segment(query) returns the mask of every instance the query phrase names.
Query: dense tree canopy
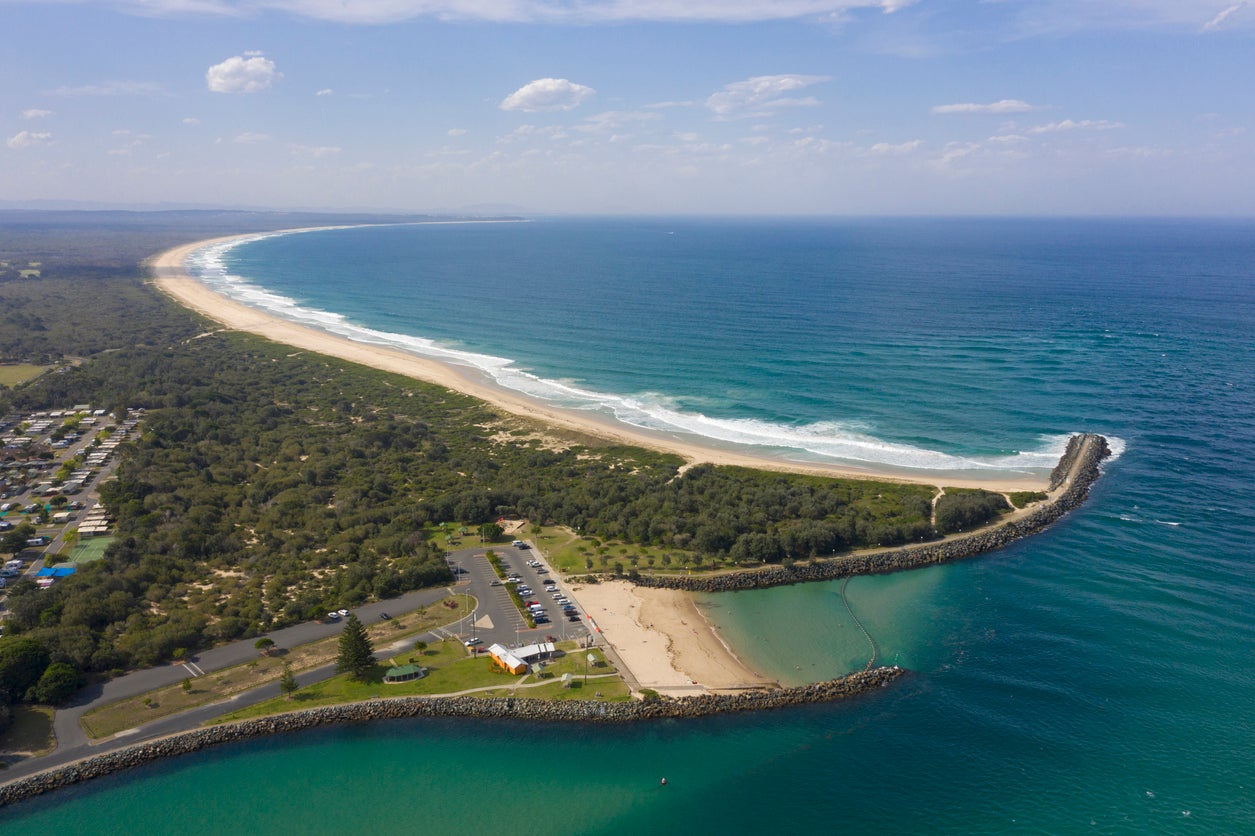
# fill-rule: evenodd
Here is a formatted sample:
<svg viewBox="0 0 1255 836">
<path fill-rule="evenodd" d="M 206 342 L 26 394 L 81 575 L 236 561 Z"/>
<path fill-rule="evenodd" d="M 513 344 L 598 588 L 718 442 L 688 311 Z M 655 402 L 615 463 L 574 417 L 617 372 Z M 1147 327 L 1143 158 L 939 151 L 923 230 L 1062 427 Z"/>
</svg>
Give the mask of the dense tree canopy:
<svg viewBox="0 0 1255 836">
<path fill-rule="evenodd" d="M 48 656 L 23 691 L 38 682 L 50 660 L 84 671 L 107 671 L 152 664 L 205 644 L 244 637 L 374 599 L 450 581 L 439 533 L 444 522 L 492 532 L 505 514 L 568 526 L 586 535 L 742 562 L 771 562 L 933 538 L 931 488 L 709 466 L 682 469 L 678 457 L 543 429 L 441 388 L 214 328 L 147 289 L 132 270 L 79 271 L 62 264 L 55 278 L 0 283 L 0 311 L 29 310 L 44 327 L 0 314 L 0 346 L 11 355 L 92 356 L 10 392 L 0 390 L 0 411 L 60 408 L 77 403 L 146 410 L 140 437 L 120 447 L 116 478 L 100 486 L 102 498 L 116 519 L 116 535 L 105 558 L 41 591 L 27 579 L 11 585 L 7 631 L 37 643 Z M 942 499 L 947 518 L 970 522 L 996 502 Z M 71 304 L 89 304 L 108 290 L 94 317 L 60 315 Z"/>
</svg>

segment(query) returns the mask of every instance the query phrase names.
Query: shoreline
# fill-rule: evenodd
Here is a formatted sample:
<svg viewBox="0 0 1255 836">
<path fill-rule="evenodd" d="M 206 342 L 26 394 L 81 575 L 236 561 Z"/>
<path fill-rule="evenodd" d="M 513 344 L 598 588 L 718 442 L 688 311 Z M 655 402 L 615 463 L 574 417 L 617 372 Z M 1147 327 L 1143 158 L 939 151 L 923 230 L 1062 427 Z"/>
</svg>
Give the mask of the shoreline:
<svg viewBox="0 0 1255 836">
<path fill-rule="evenodd" d="M 571 584 L 571 593 L 590 617 L 602 642 L 613 652 L 632 691 L 651 690 L 672 697 L 778 688 L 781 684 L 750 669 L 722 639 L 688 592 L 674 589 L 649 588 L 621 580 L 608 580 L 593 584 Z"/>
<path fill-rule="evenodd" d="M 325 727 L 385 720 L 428 718 L 464 718 L 578 724 L 620 724 L 667 719 L 685 720 L 716 715 L 788 708 L 854 699 L 886 687 L 909 672 L 896 666 L 876 668 L 812 685 L 736 694 L 714 694 L 648 701 L 606 702 L 584 700 L 556 701 L 506 697 L 399 697 L 304 710 L 191 730 L 88 757 L 0 785 L 0 808 L 65 787 L 158 761 L 225 744 Z"/>
<path fill-rule="evenodd" d="M 932 474 L 853 465 L 798 462 L 730 450 L 635 428 L 607 417 L 554 406 L 495 385 L 473 369 L 439 361 L 398 349 L 358 342 L 286 320 L 223 296 L 189 275 L 184 264 L 193 252 L 218 244 L 264 236 L 350 227 L 313 227 L 217 237 L 175 247 L 155 255 L 146 262 L 155 287 L 177 303 L 229 329 L 246 332 L 298 348 L 421 380 L 474 397 L 514 415 L 566 430 L 615 442 L 679 455 L 691 465 L 708 464 L 841 478 L 1007 491 L 1043 490 L 1046 478 L 1023 474 L 992 476 L 956 476 L 951 472 Z"/>
</svg>

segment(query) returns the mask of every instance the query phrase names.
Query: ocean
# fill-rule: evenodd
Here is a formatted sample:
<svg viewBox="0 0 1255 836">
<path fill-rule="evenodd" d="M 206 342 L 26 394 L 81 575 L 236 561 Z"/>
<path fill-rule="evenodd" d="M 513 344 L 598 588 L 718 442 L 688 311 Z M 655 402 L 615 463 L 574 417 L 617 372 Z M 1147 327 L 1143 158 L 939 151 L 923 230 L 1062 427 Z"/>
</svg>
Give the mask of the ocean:
<svg viewBox="0 0 1255 836">
<path fill-rule="evenodd" d="M 203 280 L 276 314 L 476 367 L 502 385 L 663 433 L 776 457 L 938 474 L 1045 473 L 1073 431 L 1103 432 L 1118 450 L 1086 505 L 1044 533 L 982 558 L 902 574 L 705 597 L 700 602 L 725 639 L 752 666 L 787 683 L 823 679 L 876 662 L 910 668 L 906 681 L 854 702 L 756 715 L 612 728 L 411 720 L 240 744 L 135 770 L 0 811 L 2 832 L 430 832 L 740 832 L 787 828 L 860 832 L 1255 833 L 1255 580 L 1255 512 L 1248 497 L 1255 477 L 1255 222 L 1222 220 L 974 219 L 763 220 L 603 218 L 351 229 L 267 237 L 198 257 Z"/>
</svg>

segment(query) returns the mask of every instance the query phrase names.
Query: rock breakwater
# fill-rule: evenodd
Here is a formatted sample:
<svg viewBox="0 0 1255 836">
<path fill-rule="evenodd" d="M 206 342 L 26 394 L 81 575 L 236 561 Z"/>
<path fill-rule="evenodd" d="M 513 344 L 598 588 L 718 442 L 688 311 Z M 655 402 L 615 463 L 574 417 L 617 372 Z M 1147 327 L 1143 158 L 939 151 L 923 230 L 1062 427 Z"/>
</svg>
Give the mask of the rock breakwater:
<svg viewBox="0 0 1255 836">
<path fill-rule="evenodd" d="M 641 576 L 632 580 L 639 586 L 677 589 L 695 592 L 720 592 L 763 588 L 807 582 L 832 580 L 857 575 L 889 573 L 967 558 L 1002 548 L 1015 541 L 1041 531 L 1084 502 L 1093 483 L 1100 475 L 1099 463 L 1111 454 L 1106 438 L 1100 435 L 1079 433 L 1070 439 L 1066 451 L 1051 475 L 1051 490 L 1067 485 L 1061 493 L 1024 516 L 963 536 L 895 549 L 816 560 L 803 564 L 784 565 L 705 576 Z"/>
<path fill-rule="evenodd" d="M 332 725 L 409 718 L 478 718 L 560 723 L 623 723 L 665 719 L 686 719 L 718 714 L 767 710 L 850 699 L 888 685 L 907 671 L 896 667 L 882 667 L 815 684 L 789 688 L 611 703 L 585 700 L 560 701 L 514 697 L 479 698 L 474 696 L 389 698 L 338 706 L 324 707 L 203 728 L 101 754 L 0 786 L 0 807 L 63 787 L 137 767 L 163 758 L 192 753 L 212 746 Z"/>
</svg>

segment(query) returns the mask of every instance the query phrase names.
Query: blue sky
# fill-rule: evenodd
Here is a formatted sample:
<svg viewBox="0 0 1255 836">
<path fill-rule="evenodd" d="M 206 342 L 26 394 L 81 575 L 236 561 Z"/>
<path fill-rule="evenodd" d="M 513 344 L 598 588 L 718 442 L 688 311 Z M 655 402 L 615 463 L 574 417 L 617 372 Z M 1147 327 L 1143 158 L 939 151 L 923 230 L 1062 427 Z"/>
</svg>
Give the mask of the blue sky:
<svg viewBox="0 0 1255 836">
<path fill-rule="evenodd" d="M 1066 214 L 1255 215 L 1255 0 L 446 0 L 0 0 L 0 202 L 37 200 L 443 211 L 504 204 L 532 212 L 806 214 Z"/>
</svg>

